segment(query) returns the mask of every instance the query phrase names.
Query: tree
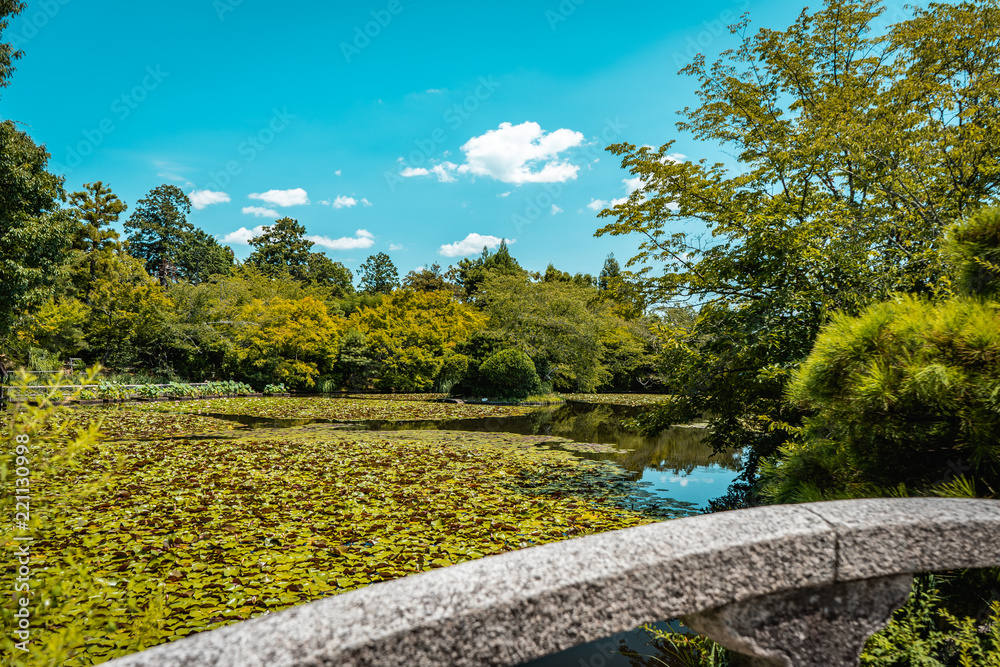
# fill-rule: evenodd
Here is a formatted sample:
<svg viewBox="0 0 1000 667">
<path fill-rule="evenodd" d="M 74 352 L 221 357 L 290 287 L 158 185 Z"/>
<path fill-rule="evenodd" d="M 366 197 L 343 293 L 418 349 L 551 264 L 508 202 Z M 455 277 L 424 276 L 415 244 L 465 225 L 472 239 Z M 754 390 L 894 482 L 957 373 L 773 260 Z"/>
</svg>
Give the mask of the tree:
<svg viewBox="0 0 1000 667">
<path fill-rule="evenodd" d="M 276 298 L 267 303 L 259 299 L 252 300 L 240 310 L 237 321 L 232 323 L 235 340 L 236 367 L 241 368 L 243 376 L 259 385 L 277 380 L 292 387 L 311 388 L 316 386 L 316 378 L 330 372 L 337 359 L 338 342 L 343 326 L 343 320 L 331 314 L 324 302 L 310 295 L 295 299 Z"/>
<path fill-rule="evenodd" d="M 418 271 L 411 271 L 403 278 L 403 287 L 423 292 L 451 291 L 457 297 L 461 295 L 462 291 L 460 287 L 448 279 L 438 263 L 434 263 L 429 268 L 425 267 Z"/>
<path fill-rule="evenodd" d="M 8 86 L 10 77 L 14 70 L 13 62 L 23 56 L 23 52 L 15 49 L 10 43 L 0 42 L 0 88 Z M 25 3 L 14 0 L 0 0 L 0 37 L 9 27 L 9 17 L 20 14 L 26 7 Z"/>
<path fill-rule="evenodd" d="M 488 329 L 507 347 L 517 347 L 529 354 L 543 381 L 551 383 L 557 390 L 591 392 L 611 377 L 602 363 L 603 348 L 602 339 L 618 322 L 611 314 L 608 307 L 597 299 L 593 289 L 581 287 L 572 281 L 530 282 L 526 276 L 496 274 L 489 277 L 480 285 L 478 292 L 484 311 L 489 317 Z"/>
<path fill-rule="evenodd" d="M 363 309 L 349 318 L 350 327 L 363 334 L 367 348 L 363 356 L 371 361 L 371 370 L 380 389 L 402 391 L 429 391 L 445 368 L 445 363 L 459 345 L 485 324 L 485 317 L 469 305 L 455 301 L 449 292 L 415 292 L 411 290 L 397 290 L 382 300 L 377 307 Z"/>
<path fill-rule="evenodd" d="M 233 251 L 229 247 L 219 244 L 216 239 L 200 229 L 194 228 L 186 236 L 177 257 L 180 274 L 189 281 L 197 283 L 207 281 L 213 275 L 228 275 L 232 270 L 235 259 Z"/>
<path fill-rule="evenodd" d="M 333 298 L 343 298 L 354 293 L 353 276 L 350 270 L 341 263 L 332 261 L 323 252 L 315 253 L 311 252 L 308 256 L 306 277 L 308 285 L 316 285 L 328 289 Z"/>
<path fill-rule="evenodd" d="M 455 282 L 462 287 L 467 301 L 472 301 L 481 283 L 491 274 L 502 275 L 527 275 L 515 258 L 511 256 L 505 240 L 502 240 L 498 250 L 491 254 L 487 247 L 484 247 L 481 256 L 473 260 L 466 258 L 460 260 L 458 267 L 449 272 Z"/>
<path fill-rule="evenodd" d="M 189 199 L 179 187 L 164 184 L 154 189 L 138 202 L 133 213 L 125 224 L 125 229 L 131 231 L 129 242 L 129 253 L 145 262 L 147 272 L 156 277 L 164 288 L 171 280 L 180 277 L 181 256 L 194 228 L 185 218 L 192 208 Z"/>
<path fill-rule="evenodd" d="M 362 291 L 369 294 L 388 294 L 399 286 L 398 273 L 396 268 L 387 254 L 380 251 L 377 255 L 369 256 L 359 270 Z"/>
<path fill-rule="evenodd" d="M 541 391 L 541 381 L 534 364 L 529 356 L 519 349 L 508 348 L 490 357 L 479 367 L 479 379 L 482 395 L 492 398 L 505 398 L 522 400 Z"/>
<path fill-rule="evenodd" d="M 74 281 L 78 294 L 82 295 L 85 301 L 89 301 L 91 287 L 96 278 L 96 270 L 100 255 L 121 249 L 118 232 L 110 228 L 128 207 L 101 181 L 84 184 L 84 190 L 70 194 L 69 201 L 75 209 L 73 213 L 76 223 L 72 238 L 72 247 L 76 255 L 75 262 L 82 270 L 75 271 Z"/>
<path fill-rule="evenodd" d="M 47 301 L 53 296 L 52 287 L 69 248 L 71 236 L 71 218 L 58 204 L 64 196 L 63 179 L 46 171 L 49 155 L 44 148 L 36 145 L 27 134 L 18 130 L 12 121 L 1 121 L 0 126 L 0 336 L 6 335 L 21 315 Z"/>
<path fill-rule="evenodd" d="M 723 143 L 740 163 L 735 167 L 678 159 L 669 143 L 656 150 L 624 143 L 609 148 L 643 185 L 626 202 L 600 215 L 616 218 L 596 234 L 640 234 L 643 240 L 631 261 L 653 303 L 695 302 L 702 306 L 694 328 L 667 341 L 663 367 L 678 395 L 646 422 L 650 431 L 703 414 L 713 414 L 710 440 L 717 448 L 743 446 L 748 458 L 741 483 L 718 507 L 753 503 L 758 463 L 785 442 L 789 434 L 774 424 L 795 423 L 799 413 L 782 398 L 790 374 L 810 352 L 819 329 L 835 311 L 853 314 L 896 293 L 943 294 L 949 289 L 938 246 L 945 224 L 997 197 L 1000 113 L 993 84 L 1000 72 L 1000 9 L 987 0 L 914 9 L 912 18 L 883 31 L 872 29 L 882 9 L 878 1 L 829 0 L 817 13 L 804 13 L 785 31 L 763 30 L 748 36 L 746 20 L 734 27 L 742 43 L 709 68 L 701 56 L 682 71 L 700 81 L 700 106 L 686 110 L 679 128 L 698 139 Z M 653 266 L 663 266 L 663 276 L 654 275 Z M 712 240 L 701 243 L 706 228 Z"/>
<path fill-rule="evenodd" d="M 314 243 L 305 238 L 305 227 L 292 218 L 285 217 L 278 220 L 271 226 L 265 227 L 261 235 L 250 240 L 250 243 L 255 249 L 246 262 L 256 266 L 261 270 L 272 275 L 285 272 L 300 280 L 307 279 L 310 255 Z"/>
<path fill-rule="evenodd" d="M 149 367 L 161 360 L 159 353 L 164 334 L 173 311 L 172 302 L 159 282 L 147 273 L 141 260 L 124 253 L 112 253 L 102 257 L 96 273 L 98 277 L 92 288 L 88 322 L 86 326 L 88 344 L 91 351 L 100 355 L 101 364 L 117 366 L 143 363 Z"/>
<path fill-rule="evenodd" d="M 613 281 L 621 275 L 620 265 L 614 257 L 614 253 L 610 253 L 606 258 L 602 270 L 599 275 L 598 282 L 598 288 L 602 291 L 607 291 L 613 287 Z"/>
</svg>

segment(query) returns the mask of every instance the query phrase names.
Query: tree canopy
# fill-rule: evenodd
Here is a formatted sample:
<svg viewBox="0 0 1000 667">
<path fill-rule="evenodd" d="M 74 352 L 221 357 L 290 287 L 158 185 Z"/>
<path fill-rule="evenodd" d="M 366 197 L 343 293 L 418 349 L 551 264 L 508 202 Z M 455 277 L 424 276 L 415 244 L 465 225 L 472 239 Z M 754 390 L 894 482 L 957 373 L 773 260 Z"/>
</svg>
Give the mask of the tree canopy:
<svg viewBox="0 0 1000 667">
<path fill-rule="evenodd" d="M 382 251 L 375 255 L 369 256 L 359 269 L 359 274 L 362 291 L 368 294 L 388 294 L 399 286 L 398 271 L 388 255 Z"/>
<path fill-rule="evenodd" d="M 757 462 L 785 441 L 787 434 L 771 425 L 796 418 L 781 396 L 790 373 L 808 354 L 820 328 L 834 312 L 853 313 L 899 293 L 939 295 L 949 290 L 939 249 L 942 231 L 950 222 L 996 199 L 1000 170 L 996 169 L 1000 115 L 995 93 L 1000 64 L 1000 9 L 988 1 L 914 8 L 912 18 L 881 32 L 873 27 L 883 8 L 877 0 L 858 2 L 830 0 L 816 12 L 805 10 L 788 30 L 750 33 L 747 19 L 734 27 L 741 43 L 710 67 L 701 56 L 682 71 L 698 81 L 701 105 L 684 110 L 678 128 L 703 141 L 722 144 L 737 164 L 690 161 L 675 155 L 673 141 L 655 149 L 623 143 L 609 147 L 641 185 L 626 202 L 600 214 L 613 219 L 596 234 L 639 234 L 639 252 L 628 261 L 654 304 L 694 303 L 701 308 L 695 327 L 672 338 L 663 364 L 678 397 L 647 424 L 655 430 L 702 413 L 715 415 L 711 439 L 717 447 L 746 446 L 750 455 L 743 492 L 752 491 Z M 752 494 L 740 493 L 732 502 L 752 502 Z"/>
</svg>

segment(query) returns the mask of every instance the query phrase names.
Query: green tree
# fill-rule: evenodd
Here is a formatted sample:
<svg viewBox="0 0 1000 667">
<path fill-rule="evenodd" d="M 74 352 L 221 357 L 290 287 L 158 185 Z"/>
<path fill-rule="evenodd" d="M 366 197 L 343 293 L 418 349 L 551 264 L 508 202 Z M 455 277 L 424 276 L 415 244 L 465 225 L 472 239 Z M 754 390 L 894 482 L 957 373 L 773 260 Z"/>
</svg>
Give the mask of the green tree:
<svg viewBox="0 0 1000 667">
<path fill-rule="evenodd" d="M 164 184 L 152 190 L 136 204 L 135 209 L 125 225 L 125 229 L 131 232 L 128 238 L 130 254 L 144 261 L 147 272 L 157 278 L 162 286 L 166 287 L 171 280 L 181 277 L 180 267 L 185 246 L 189 241 L 194 228 L 185 218 L 191 209 L 191 203 L 182 190 L 176 186 Z"/>
<path fill-rule="evenodd" d="M 13 62 L 23 56 L 23 51 L 15 50 L 11 44 L 4 42 L 0 42 L 0 88 L 8 86 L 10 77 L 14 70 Z M 14 0 L 0 0 L 0 39 L 9 26 L 9 17 L 20 14 L 26 7 L 25 3 Z"/>
<path fill-rule="evenodd" d="M 328 289 L 331 296 L 335 298 L 343 298 L 354 293 L 353 276 L 350 270 L 341 263 L 332 261 L 322 252 L 312 252 L 308 255 L 306 276 L 308 285 L 316 285 Z"/>
<path fill-rule="evenodd" d="M 198 228 L 194 228 L 187 235 L 178 253 L 178 263 L 183 277 L 192 282 L 204 282 L 214 275 L 228 275 L 232 270 L 235 260 L 233 251 L 229 247 L 219 244 L 215 238 Z"/>
<path fill-rule="evenodd" d="M 399 286 L 398 272 L 387 253 L 380 252 L 376 255 L 369 256 L 359 269 L 362 291 L 369 294 L 388 294 Z"/>
<path fill-rule="evenodd" d="M 74 262 L 78 267 L 74 274 L 74 282 L 78 292 L 85 300 L 89 302 L 91 287 L 96 278 L 96 270 L 100 255 L 121 249 L 118 232 L 110 228 L 128 207 L 101 181 L 84 184 L 84 190 L 71 193 L 68 200 L 74 207 L 73 214 L 77 224 L 72 235 L 72 247 L 76 256 Z"/>
<path fill-rule="evenodd" d="M 465 258 L 460 261 L 457 267 L 449 271 L 450 278 L 463 289 L 466 300 L 473 300 L 480 285 L 489 275 L 528 275 L 510 253 L 505 240 L 502 240 L 498 250 L 492 253 L 484 246 L 481 256 L 473 260 Z"/>
<path fill-rule="evenodd" d="M 596 298 L 596 290 L 582 287 L 571 281 L 531 282 L 525 275 L 495 274 L 487 278 L 478 289 L 479 298 L 489 319 L 488 327 L 492 334 L 507 347 L 519 347 L 531 357 L 543 381 L 550 383 L 558 390 L 591 392 L 609 379 L 609 373 L 602 363 L 604 350 L 602 339 L 618 323 L 606 305 Z"/>
<path fill-rule="evenodd" d="M 461 288 L 449 280 L 447 275 L 442 270 L 438 263 L 434 263 L 429 267 L 425 267 L 418 271 L 411 271 L 404 277 L 402 286 L 420 292 L 451 291 L 457 298 L 462 292 Z"/>
<path fill-rule="evenodd" d="M 657 150 L 622 143 L 609 148 L 643 185 L 626 202 L 600 215 L 615 218 L 596 234 L 640 234 L 643 240 L 631 262 L 653 303 L 697 302 L 702 306 L 694 329 L 667 342 L 663 366 L 678 396 L 646 422 L 651 431 L 702 414 L 713 414 L 710 440 L 717 448 L 743 446 L 748 457 L 742 481 L 718 507 L 753 503 L 759 461 L 777 450 L 789 436 L 771 425 L 798 419 L 782 397 L 791 371 L 808 355 L 820 327 L 837 311 L 852 314 L 895 293 L 940 294 L 947 289 L 938 243 L 945 225 L 997 197 L 1000 114 L 992 82 L 1000 75 L 1000 8 L 987 0 L 914 9 L 911 19 L 881 31 L 873 26 L 883 7 L 875 0 L 852 2 L 829 0 L 818 12 L 805 11 L 789 29 L 748 34 L 746 21 L 734 27 L 742 42 L 710 68 L 701 56 L 682 71 L 698 80 L 701 105 L 686 111 L 678 128 L 703 141 L 721 142 L 740 163 L 734 167 L 678 159 L 670 142 Z"/>
<path fill-rule="evenodd" d="M 46 171 L 49 155 L 45 149 L 36 145 L 27 134 L 18 130 L 13 121 L 0 121 L 0 337 L 8 334 L 16 321 L 25 313 L 48 301 L 53 295 L 53 286 L 70 245 L 72 222 L 67 212 L 61 209 L 59 203 L 64 196 L 63 179 Z"/>
<path fill-rule="evenodd" d="M 255 249 L 246 262 L 256 266 L 261 270 L 272 275 L 286 272 L 295 278 L 301 280 L 307 279 L 310 255 L 314 243 L 305 238 L 306 228 L 294 219 L 287 217 L 277 220 L 273 225 L 265 227 L 261 235 L 250 240 L 250 243 Z"/>
<path fill-rule="evenodd" d="M 606 258 L 598 279 L 598 288 L 602 291 L 606 291 L 612 288 L 614 279 L 621 277 L 621 269 L 619 264 L 615 258 L 612 252 Z"/>
</svg>

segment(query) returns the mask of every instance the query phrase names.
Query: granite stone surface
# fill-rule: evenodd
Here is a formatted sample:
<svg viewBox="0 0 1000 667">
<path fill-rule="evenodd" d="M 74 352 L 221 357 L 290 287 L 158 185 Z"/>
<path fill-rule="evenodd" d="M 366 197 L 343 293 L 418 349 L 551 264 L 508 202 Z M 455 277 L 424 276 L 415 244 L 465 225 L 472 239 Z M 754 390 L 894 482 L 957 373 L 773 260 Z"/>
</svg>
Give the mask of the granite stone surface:
<svg viewBox="0 0 1000 667">
<path fill-rule="evenodd" d="M 459 666 L 517 664 L 651 622 L 704 611 L 783 592 L 854 580 L 956 567 L 1000 566 L 1000 501 L 922 499 L 848 501 L 759 508 L 687 518 L 544 545 L 379 584 L 195 636 L 106 663 L 111 667 L 264 666 Z"/>
</svg>

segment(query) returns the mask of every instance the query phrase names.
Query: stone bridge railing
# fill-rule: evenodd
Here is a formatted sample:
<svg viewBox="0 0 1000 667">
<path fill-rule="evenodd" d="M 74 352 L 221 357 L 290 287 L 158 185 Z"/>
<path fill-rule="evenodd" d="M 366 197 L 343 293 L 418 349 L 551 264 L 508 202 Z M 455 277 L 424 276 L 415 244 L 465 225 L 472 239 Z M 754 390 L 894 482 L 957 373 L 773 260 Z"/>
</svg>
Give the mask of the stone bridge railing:
<svg viewBox="0 0 1000 667">
<path fill-rule="evenodd" d="M 1000 566 L 1000 501 L 944 499 L 873 499 L 758 508 L 670 521 L 521 550 L 368 587 L 167 644 L 107 664 L 115 667 L 426 666 L 514 665 L 649 623 L 681 616 L 690 627 L 749 657 L 744 665 L 855 665 L 866 638 L 883 626 L 908 595 L 912 574 L 927 571 Z"/>
</svg>

